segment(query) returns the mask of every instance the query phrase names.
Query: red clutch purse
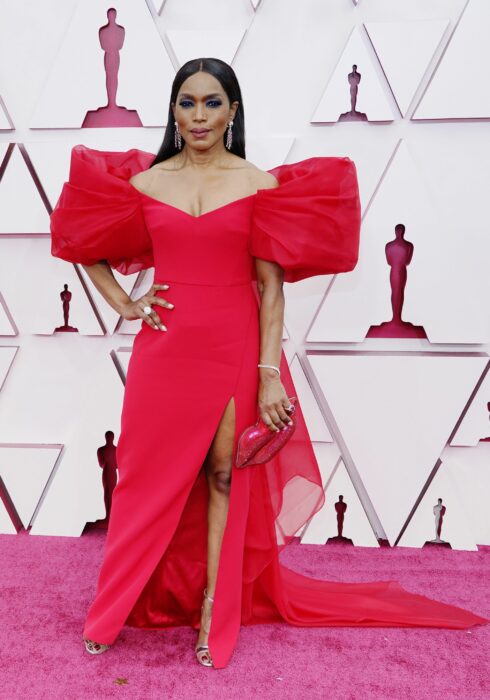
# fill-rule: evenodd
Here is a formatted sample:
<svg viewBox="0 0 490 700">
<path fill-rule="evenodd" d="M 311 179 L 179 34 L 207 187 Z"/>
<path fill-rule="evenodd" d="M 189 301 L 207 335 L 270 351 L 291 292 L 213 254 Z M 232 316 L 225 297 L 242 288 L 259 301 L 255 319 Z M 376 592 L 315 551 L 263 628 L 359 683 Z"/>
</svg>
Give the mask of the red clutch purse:
<svg viewBox="0 0 490 700">
<path fill-rule="evenodd" d="M 252 465 L 261 464 L 270 460 L 286 443 L 290 439 L 296 428 L 296 417 L 295 412 L 297 397 L 289 397 L 291 407 L 288 412 L 292 421 L 292 425 L 286 424 L 286 428 L 275 432 L 269 428 L 260 417 L 255 424 L 246 428 L 239 437 L 235 462 L 236 467 L 240 468 Z"/>
</svg>

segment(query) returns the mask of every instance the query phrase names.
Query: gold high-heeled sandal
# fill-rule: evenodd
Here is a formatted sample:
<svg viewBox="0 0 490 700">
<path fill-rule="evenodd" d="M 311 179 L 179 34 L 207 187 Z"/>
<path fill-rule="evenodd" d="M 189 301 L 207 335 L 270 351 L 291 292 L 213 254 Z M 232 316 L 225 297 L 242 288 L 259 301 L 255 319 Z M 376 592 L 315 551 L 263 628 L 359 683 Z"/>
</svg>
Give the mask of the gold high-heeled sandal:
<svg viewBox="0 0 490 700">
<path fill-rule="evenodd" d="M 213 667 L 213 662 L 209 650 L 209 646 L 206 644 L 196 644 L 195 651 L 197 660 L 201 665 L 209 667 Z M 212 604 L 215 599 L 208 595 L 207 590 L 208 589 L 204 589 L 204 597 L 208 599 Z M 204 630 L 209 634 L 211 619 L 208 624 L 208 628 Z M 204 600 L 201 609 L 201 618 L 204 610 Z"/>
<path fill-rule="evenodd" d="M 86 651 L 92 654 L 98 654 L 102 653 L 108 649 L 109 649 L 110 645 L 105 644 L 101 644 L 85 638 L 83 638 L 84 643 Z"/>
</svg>

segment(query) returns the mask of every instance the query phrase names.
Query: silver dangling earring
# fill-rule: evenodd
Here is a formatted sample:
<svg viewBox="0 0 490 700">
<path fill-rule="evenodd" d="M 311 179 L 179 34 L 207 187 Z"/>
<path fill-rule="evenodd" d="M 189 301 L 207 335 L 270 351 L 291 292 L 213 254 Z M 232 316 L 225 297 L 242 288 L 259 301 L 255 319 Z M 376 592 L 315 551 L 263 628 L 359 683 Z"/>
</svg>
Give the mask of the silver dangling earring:
<svg viewBox="0 0 490 700">
<path fill-rule="evenodd" d="M 180 150 L 182 147 L 182 140 L 177 121 L 174 121 L 175 128 L 174 133 L 174 146 Z"/>
<path fill-rule="evenodd" d="M 232 132 L 233 120 L 230 120 L 229 122 L 227 134 L 226 143 L 226 148 L 230 150 L 232 143 Z"/>
</svg>

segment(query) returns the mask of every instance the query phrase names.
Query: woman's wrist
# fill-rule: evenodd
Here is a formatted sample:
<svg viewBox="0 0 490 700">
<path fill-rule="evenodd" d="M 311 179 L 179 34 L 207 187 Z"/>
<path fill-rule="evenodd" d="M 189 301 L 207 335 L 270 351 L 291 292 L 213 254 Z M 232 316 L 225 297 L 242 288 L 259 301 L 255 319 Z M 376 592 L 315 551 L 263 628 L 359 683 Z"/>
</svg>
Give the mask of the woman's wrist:
<svg viewBox="0 0 490 700">
<path fill-rule="evenodd" d="M 122 296 L 114 300 L 112 305 L 115 310 L 121 315 L 122 315 L 124 310 L 127 305 L 132 303 L 133 300 L 127 295 L 126 296 Z"/>
<path fill-rule="evenodd" d="M 280 379 L 280 373 L 271 367 L 258 367 L 260 381 L 269 383 L 271 381 Z"/>
</svg>

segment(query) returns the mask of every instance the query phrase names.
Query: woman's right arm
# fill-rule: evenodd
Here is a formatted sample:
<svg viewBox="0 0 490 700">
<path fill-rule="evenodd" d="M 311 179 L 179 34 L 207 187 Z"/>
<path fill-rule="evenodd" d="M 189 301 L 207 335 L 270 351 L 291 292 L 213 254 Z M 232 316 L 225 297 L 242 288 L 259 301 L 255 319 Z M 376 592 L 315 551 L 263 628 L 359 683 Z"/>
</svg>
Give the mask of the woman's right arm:
<svg viewBox="0 0 490 700">
<path fill-rule="evenodd" d="M 154 292 L 159 289 L 168 289 L 169 285 L 153 284 L 148 292 L 136 300 L 132 300 L 116 280 L 110 266 L 104 259 L 92 265 L 83 265 L 83 266 L 94 285 L 111 307 L 126 320 L 133 320 L 140 318 L 146 322 L 153 328 L 166 331 L 167 329 L 162 323 L 159 316 L 153 309 L 150 315 L 144 312 L 144 307 L 155 304 L 169 308 L 174 308 L 171 304 L 160 297 L 155 297 Z"/>
</svg>

